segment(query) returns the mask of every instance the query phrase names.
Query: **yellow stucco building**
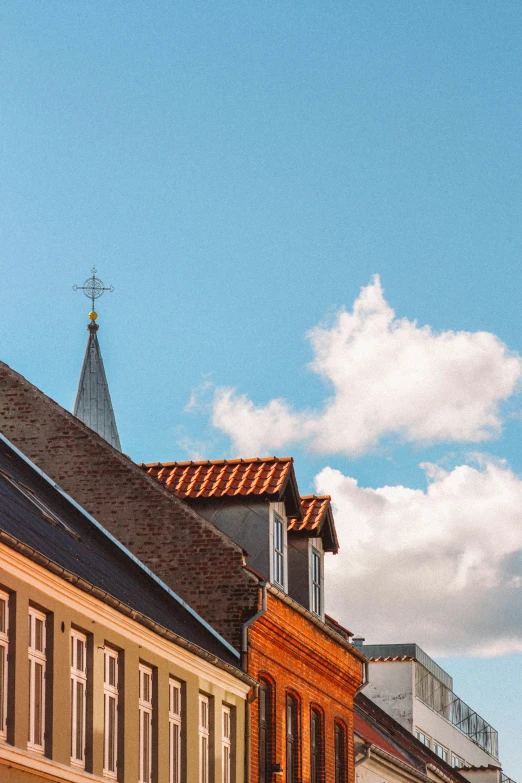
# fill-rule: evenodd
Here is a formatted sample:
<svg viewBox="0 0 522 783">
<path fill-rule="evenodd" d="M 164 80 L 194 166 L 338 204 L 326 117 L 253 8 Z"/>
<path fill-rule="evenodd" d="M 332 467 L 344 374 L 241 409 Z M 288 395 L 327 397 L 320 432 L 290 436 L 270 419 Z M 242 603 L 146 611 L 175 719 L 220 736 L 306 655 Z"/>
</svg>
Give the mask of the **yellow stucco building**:
<svg viewBox="0 0 522 783">
<path fill-rule="evenodd" d="M 245 766 L 245 717 L 247 697 L 254 693 L 254 683 L 240 668 L 235 650 L 5 439 L 0 437 L 0 781 L 7 783 L 118 781 L 122 783 L 243 783 Z"/>
</svg>

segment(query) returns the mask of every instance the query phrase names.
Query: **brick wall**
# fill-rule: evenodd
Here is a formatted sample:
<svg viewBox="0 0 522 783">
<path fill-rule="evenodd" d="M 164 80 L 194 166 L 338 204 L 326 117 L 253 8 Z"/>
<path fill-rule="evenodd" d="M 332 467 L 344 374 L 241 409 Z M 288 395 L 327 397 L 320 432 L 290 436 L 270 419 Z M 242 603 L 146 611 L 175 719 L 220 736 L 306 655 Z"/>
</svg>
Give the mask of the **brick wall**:
<svg viewBox="0 0 522 783">
<path fill-rule="evenodd" d="M 353 750 L 353 701 L 355 693 L 363 678 L 363 665 L 355 654 L 330 637 L 307 618 L 275 596 L 268 593 L 267 612 L 251 626 L 249 633 L 248 672 L 257 679 L 265 674 L 274 682 L 275 702 L 273 711 L 274 733 L 273 762 L 281 764 L 284 776 L 272 779 L 286 780 L 286 694 L 291 693 L 297 696 L 299 707 L 299 769 L 298 780 L 307 783 L 310 779 L 310 736 L 311 706 L 318 707 L 323 716 L 324 738 L 324 765 L 322 777 L 323 783 L 335 783 L 334 728 L 335 720 L 342 721 L 347 729 L 347 743 L 348 781 L 354 781 Z M 259 757 L 258 700 L 251 706 L 251 780 L 258 780 Z"/>
<path fill-rule="evenodd" d="M 256 578 L 243 568 L 243 552 L 237 544 L 166 490 L 127 457 L 111 447 L 108 443 L 5 364 L 0 362 L 0 431 L 136 555 L 233 645 L 239 650 L 241 624 L 256 611 L 258 590 Z"/>
</svg>

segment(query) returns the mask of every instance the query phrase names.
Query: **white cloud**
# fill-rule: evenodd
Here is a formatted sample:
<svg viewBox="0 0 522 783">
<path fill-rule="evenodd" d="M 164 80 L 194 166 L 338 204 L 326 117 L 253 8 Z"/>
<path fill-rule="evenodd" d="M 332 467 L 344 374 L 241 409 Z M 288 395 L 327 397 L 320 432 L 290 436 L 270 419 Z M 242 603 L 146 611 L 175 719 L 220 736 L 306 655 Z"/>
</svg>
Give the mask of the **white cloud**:
<svg viewBox="0 0 522 783">
<path fill-rule="evenodd" d="M 328 556 L 326 566 L 328 611 L 352 630 L 365 636 L 367 643 L 417 642 L 433 655 L 456 654 L 492 655 L 522 651 L 522 480 L 505 465 L 484 457 L 477 466 L 461 465 L 448 472 L 432 465 L 423 465 L 428 481 L 427 491 L 398 486 L 371 489 L 359 487 L 356 480 L 328 467 L 316 476 L 316 491 L 332 495 L 341 550 L 337 556 Z"/>
<path fill-rule="evenodd" d="M 497 435 L 502 430 L 498 404 L 514 393 L 522 376 L 522 359 L 508 349 L 495 335 L 485 332 L 435 332 L 428 326 L 418 326 L 416 322 L 398 318 L 384 298 L 379 278 L 375 276 L 370 284 L 362 289 L 350 312 L 340 310 L 332 327 L 318 326 L 308 334 L 315 354 L 310 368 L 334 391 L 319 411 L 297 411 L 286 400 L 276 399 L 260 407 L 233 389 L 217 389 L 213 406 L 213 424 L 231 438 L 237 453 L 249 455 L 278 451 L 300 441 L 319 453 L 358 455 L 371 449 L 384 437 L 394 435 L 408 442 L 479 442 Z"/>
</svg>

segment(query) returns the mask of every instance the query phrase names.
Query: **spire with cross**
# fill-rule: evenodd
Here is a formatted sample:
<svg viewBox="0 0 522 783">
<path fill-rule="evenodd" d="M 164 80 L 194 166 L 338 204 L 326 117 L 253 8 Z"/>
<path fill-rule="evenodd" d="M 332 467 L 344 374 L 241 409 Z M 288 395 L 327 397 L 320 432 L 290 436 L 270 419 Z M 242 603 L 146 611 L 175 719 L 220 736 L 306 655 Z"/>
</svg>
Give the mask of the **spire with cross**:
<svg viewBox="0 0 522 783">
<path fill-rule="evenodd" d="M 105 287 L 102 280 L 96 277 L 96 266 L 91 269 L 92 276 L 86 280 L 82 286 L 73 285 L 73 291 L 83 291 L 84 295 L 91 300 L 91 311 L 89 315 L 90 322 L 88 326 L 89 335 L 73 410 L 73 414 L 102 437 L 115 448 L 121 451 L 121 447 L 108 385 L 97 335 L 99 325 L 95 323 L 98 316 L 94 309 L 95 300 L 99 298 L 107 291 L 114 291 L 113 286 Z"/>
</svg>

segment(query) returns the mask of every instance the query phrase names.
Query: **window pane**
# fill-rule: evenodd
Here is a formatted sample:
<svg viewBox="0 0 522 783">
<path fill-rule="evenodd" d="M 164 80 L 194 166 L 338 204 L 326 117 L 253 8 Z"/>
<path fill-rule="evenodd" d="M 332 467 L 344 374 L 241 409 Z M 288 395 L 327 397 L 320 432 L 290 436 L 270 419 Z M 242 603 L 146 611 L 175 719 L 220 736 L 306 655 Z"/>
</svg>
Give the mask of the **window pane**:
<svg viewBox="0 0 522 783">
<path fill-rule="evenodd" d="M 6 693 L 5 685 L 6 677 L 6 649 L 4 646 L 0 646 L 0 732 L 5 732 L 6 722 L 5 724 Z"/>
<path fill-rule="evenodd" d="M 0 633 L 6 633 L 7 623 L 6 624 L 7 612 L 7 604 L 4 599 L 0 599 Z"/>
<path fill-rule="evenodd" d="M 34 744 L 39 745 L 43 745 L 43 738 L 42 734 L 43 718 L 42 712 L 43 706 L 43 668 L 41 664 L 35 662 L 34 671 Z"/>
<path fill-rule="evenodd" d="M 143 746 L 142 763 L 143 761 L 142 770 L 142 780 L 146 783 L 148 783 L 149 779 L 150 753 L 150 714 L 147 712 L 143 712 Z"/>
<path fill-rule="evenodd" d="M 39 618 L 35 618 L 35 638 L 34 649 L 38 651 L 43 652 L 43 621 Z"/>
</svg>

